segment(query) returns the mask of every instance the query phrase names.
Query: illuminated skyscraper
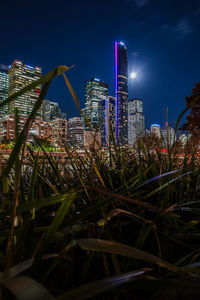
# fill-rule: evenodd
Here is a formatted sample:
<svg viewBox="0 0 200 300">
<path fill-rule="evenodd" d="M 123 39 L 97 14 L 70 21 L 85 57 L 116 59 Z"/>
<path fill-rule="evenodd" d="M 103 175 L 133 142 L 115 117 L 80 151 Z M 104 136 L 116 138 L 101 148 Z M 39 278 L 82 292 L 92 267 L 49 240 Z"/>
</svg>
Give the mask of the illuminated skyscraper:
<svg viewBox="0 0 200 300">
<path fill-rule="evenodd" d="M 9 79 L 8 78 L 8 67 L 4 65 L 0 65 L 0 102 L 1 102 L 7 98 L 8 96 Z M 0 118 L 4 117 L 7 112 L 7 104 L 0 109 Z"/>
<path fill-rule="evenodd" d="M 130 145 L 134 145 L 138 137 L 142 137 L 144 134 L 144 124 L 143 105 L 143 100 L 137 99 L 132 99 L 128 101 L 128 144 Z"/>
<path fill-rule="evenodd" d="M 91 126 L 91 129 L 97 129 L 100 131 L 102 131 L 104 127 L 104 123 L 105 117 L 104 118 L 105 106 L 105 100 L 108 94 L 108 85 L 101 80 L 96 78 L 92 78 L 92 79 L 85 82 L 85 107 L 82 111 L 83 115 L 87 118 Z M 85 123 L 85 129 L 88 130 L 89 128 L 88 124 Z"/>
<path fill-rule="evenodd" d="M 127 144 L 128 140 L 128 64 L 127 49 L 124 43 L 120 42 L 115 42 L 115 84 L 116 106 L 116 129 L 115 133 L 116 137 L 116 142 L 119 144 Z"/>
<path fill-rule="evenodd" d="M 34 67 L 26 65 L 21 61 L 15 60 L 9 68 L 8 72 L 9 76 L 9 83 L 8 96 L 9 96 L 18 91 L 24 87 L 28 85 L 34 81 L 39 79 L 41 76 L 41 68 L 39 67 Z M 8 110 L 9 114 L 14 114 L 14 113 L 17 107 L 19 115 L 24 117 L 28 117 L 34 106 L 34 105 L 38 98 L 41 90 L 41 86 L 37 86 L 32 90 L 14 99 L 10 102 L 8 106 Z M 37 118 L 41 118 L 41 110 L 39 110 L 37 114 Z"/>
</svg>

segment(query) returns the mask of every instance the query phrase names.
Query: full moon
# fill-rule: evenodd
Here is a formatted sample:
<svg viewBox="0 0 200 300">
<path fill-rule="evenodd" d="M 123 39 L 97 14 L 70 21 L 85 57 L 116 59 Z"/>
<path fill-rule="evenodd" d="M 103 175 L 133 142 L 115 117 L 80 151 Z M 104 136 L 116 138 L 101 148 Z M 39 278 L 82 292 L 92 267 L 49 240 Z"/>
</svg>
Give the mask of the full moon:
<svg viewBox="0 0 200 300">
<path fill-rule="evenodd" d="M 130 75 L 130 76 L 133 80 L 136 76 L 136 73 L 134 72 L 133 71 Z"/>
</svg>

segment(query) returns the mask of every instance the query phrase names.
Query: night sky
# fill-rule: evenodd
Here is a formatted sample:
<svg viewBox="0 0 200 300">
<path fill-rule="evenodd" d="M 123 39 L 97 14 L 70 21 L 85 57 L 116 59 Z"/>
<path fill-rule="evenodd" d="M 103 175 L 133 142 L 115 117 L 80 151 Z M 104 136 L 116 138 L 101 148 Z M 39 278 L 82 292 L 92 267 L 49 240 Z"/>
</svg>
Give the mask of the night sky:
<svg viewBox="0 0 200 300">
<path fill-rule="evenodd" d="M 133 71 L 137 73 L 136 79 L 129 81 L 129 99 L 136 97 L 144 100 L 144 110 L 147 129 L 151 123 L 158 123 L 163 125 L 166 120 L 166 106 L 169 110 L 169 123 L 173 126 L 179 114 L 185 107 L 185 96 L 190 95 L 195 83 L 200 80 L 200 0 L 125 0 L 79 1 L 75 0 L 71 1 L 52 0 L 18 1 L 1 1 L 1 24 L 0 63 L 10 65 L 14 59 L 22 60 L 25 64 L 41 66 L 44 74 L 58 65 L 71 65 L 75 63 L 75 67 L 66 74 L 80 99 L 82 107 L 84 106 L 84 81 L 96 76 L 109 84 L 109 95 L 114 95 L 114 40 L 123 41 L 128 49 L 129 73 Z M 63 77 L 61 76 L 52 83 L 47 99 L 59 102 L 63 111 L 67 113 L 67 118 L 78 115 L 78 111 L 65 85 Z"/>
</svg>

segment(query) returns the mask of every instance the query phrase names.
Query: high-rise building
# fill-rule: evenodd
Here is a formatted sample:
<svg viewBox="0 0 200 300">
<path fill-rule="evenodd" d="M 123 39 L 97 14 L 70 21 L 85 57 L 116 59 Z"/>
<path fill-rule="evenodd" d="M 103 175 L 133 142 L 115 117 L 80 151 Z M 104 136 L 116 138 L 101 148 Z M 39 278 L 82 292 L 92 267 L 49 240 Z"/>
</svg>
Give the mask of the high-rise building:
<svg viewBox="0 0 200 300">
<path fill-rule="evenodd" d="M 156 137 L 160 139 L 161 137 L 161 128 L 159 124 L 152 124 L 150 127 L 150 133 L 151 135 Z"/>
<path fill-rule="evenodd" d="M 68 129 L 67 127 L 68 132 L 67 134 L 68 142 L 70 146 L 83 147 L 84 141 L 84 124 L 83 119 L 82 121 L 80 117 L 73 117 L 68 120 Z"/>
<path fill-rule="evenodd" d="M 8 76 L 8 67 L 4 65 L 0 65 L 0 102 L 4 101 L 8 96 L 9 79 Z M 6 115 L 7 111 L 7 105 L 4 105 L 0 110 L 0 118 L 4 117 Z"/>
<path fill-rule="evenodd" d="M 8 70 L 9 78 L 9 83 L 8 96 L 9 96 L 18 91 L 24 87 L 32 83 L 36 80 L 38 80 L 41 76 L 41 68 L 36 66 L 34 67 L 27 65 L 23 64 L 23 62 L 18 60 L 15 60 L 9 68 Z M 41 86 L 36 86 L 33 90 L 29 91 L 18 97 L 12 100 L 8 105 L 8 110 L 9 114 L 14 114 L 16 109 L 18 110 L 19 115 L 24 117 L 28 117 L 38 99 L 41 90 Z M 37 113 L 37 118 L 41 120 L 41 108 Z"/>
<path fill-rule="evenodd" d="M 143 104 L 143 100 L 137 99 L 136 98 L 128 101 L 128 143 L 129 145 L 133 145 L 136 141 L 138 137 L 142 137 L 144 134 L 144 123 Z"/>
<path fill-rule="evenodd" d="M 89 130 L 91 125 L 91 130 L 96 129 L 97 129 L 101 132 L 104 128 L 105 112 L 105 100 L 108 94 L 108 85 L 101 80 L 96 78 L 92 78 L 92 79 L 85 82 L 85 107 L 82 111 L 83 116 L 85 116 L 89 122 L 90 126 L 89 127 L 86 121 L 85 124 L 85 130 Z"/>
<path fill-rule="evenodd" d="M 128 64 L 127 49 L 124 43 L 120 42 L 115 42 L 115 85 L 116 107 L 116 133 L 115 131 L 116 138 L 116 142 L 119 144 L 127 144 L 128 140 Z"/>
<path fill-rule="evenodd" d="M 43 120 L 47 122 L 52 121 L 57 118 L 64 119 L 66 119 L 66 113 L 62 113 L 58 103 L 57 102 L 53 102 L 48 100 L 44 100 L 42 106 L 42 112 Z"/>
<path fill-rule="evenodd" d="M 174 142 L 174 137 L 176 141 L 175 133 L 174 129 L 168 125 L 168 124 L 167 122 L 165 128 L 162 129 L 162 141 L 163 147 L 167 147 L 170 146 L 170 147 L 172 146 Z"/>
<path fill-rule="evenodd" d="M 106 145 L 110 145 L 112 142 L 112 133 L 114 138 L 115 140 L 115 126 L 116 122 L 115 115 L 115 102 L 116 98 L 112 96 L 108 96 L 105 101 L 105 143 Z"/>
</svg>

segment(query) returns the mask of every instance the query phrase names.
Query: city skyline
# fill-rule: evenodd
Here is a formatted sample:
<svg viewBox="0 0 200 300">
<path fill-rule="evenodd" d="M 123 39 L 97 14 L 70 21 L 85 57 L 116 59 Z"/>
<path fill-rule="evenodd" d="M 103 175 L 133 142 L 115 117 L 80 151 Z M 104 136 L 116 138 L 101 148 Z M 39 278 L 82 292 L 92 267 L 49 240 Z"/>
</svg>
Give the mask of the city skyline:
<svg viewBox="0 0 200 300">
<path fill-rule="evenodd" d="M 126 48 L 127 56 L 128 58 L 128 52 L 125 43 L 124 43 L 120 41 L 119 42 L 115 41 L 113 47 L 114 45 L 114 52 L 115 70 L 115 74 L 114 78 L 115 86 L 115 90 L 113 94 L 115 95 L 115 99 L 116 97 L 116 83 L 117 79 L 116 79 L 118 75 L 116 77 L 116 69 L 119 67 L 117 66 L 116 68 L 116 53 L 117 53 L 116 49 L 119 46 L 124 47 Z M 134 78 L 134 81 L 137 74 L 135 71 L 137 69 L 131 69 L 134 70 L 134 73 L 133 73 L 126 71 L 127 73 L 127 87 L 129 91 L 130 89 L 130 81 L 133 81 Z M 67 119 L 74 118 L 72 117 L 77 117 L 81 116 L 81 112 L 79 111 L 78 110 L 76 115 L 76 113 L 71 115 L 68 111 L 64 111 L 65 117 L 65 119 L 67 114 Z M 1 64 L 2 67 L 5 68 L 7 67 L 8 72 L 12 67 L 12 65 L 16 63 L 16 61 L 20 63 L 21 63 L 18 59 L 14 59 L 14 61 L 8 66 Z M 42 69 L 41 68 L 30 66 L 24 63 L 24 65 L 27 69 L 34 70 L 35 68 L 40 69 Z M 150 119 L 148 125 L 145 124 L 145 128 L 150 128 L 151 126 L 155 121 Z M 85 95 L 84 96 L 84 101 L 81 101 L 82 107 L 81 109 L 82 111 L 83 112 L 85 108 L 85 100 L 86 102 Z M 62 101 L 56 101 L 53 98 L 52 101 L 53 102 L 56 104 L 57 104 L 57 102 L 62 105 Z M 161 121 L 159 125 L 162 127 L 165 126 L 166 119 L 165 121 L 164 119 L 163 124 Z M 103 78 L 102 80 L 101 80 L 97 78 L 93 77 L 94 80 L 101 81 L 103 84 L 104 82 Z M 84 80 L 84 87 L 87 82 L 90 82 L 90 80 Z M 128 94 L 127 92 L 128 97 L 128 101 L 132 99 L 130 97 L 129 95 L 131 94 L 130 91 L 128 96 Z M 127 63 L 127 70 L 130 69 L 130 68 Z M 109 87 L 107 83 L 107 87 L 109 91 Z M 118 116 L 118 114 L 116 114 L 116 119 Z M 132 77 L 132 74 L 134 74 L 134 77 Z M 168 107 L 166 107 L 166 110 L 168 110 Z M 115 135 L 117 136 L 117 130 Z M 127 117 L 127 121 L 128 123 L 128 119 Z M 45 73 L 41 74 L 44 75 L 44 74 Z M 172 123 L 175 124 L 175 122 Z M 128 83 L 129 81 L 129 85 Z"/>
<path fill-rule="evenodd" d="M 145 1 L 128 0 L 122 1 L 102 1 L 100 6 L 90 1 L 77 1 L 67 4 L 63 0 L 56 3 L 45 0 L 41 3 L 36 0 L 34 4 L 21 1 L 14 3 L 11 7 L 7 2 L 2 3 L 2 24 L 1 31 L 2 43 L 0 53 L 0 63 L 8 65 L 15 59 L 19 59 L 30 65 L 37 65 L 41 66 L 44 74 L 56 66 L 64 64 L 68 66 L 75 64 L 74 68 L 66 73 L 81 102 L 81 106 L 84 107 L 84 81 L 93 77 L 100 78 L 109 84 L 109 95 L 114 95 L 115 91 L 114 84 L 114 52 L 113 45 L 116 40 L 124 42 L 128 47 L 129 75 L 133 71 L 137 71 L 137 77 L 129 82 L 129 98 L 140 98 L 144 100 L 144 111 L 147 127 L 154 122 L 163 125 L 166 120 L 166 107 L 169 107 L 169 123 L 174 122 L 185 107 L 185 96 L 191 95 L 195 82 L 199 82 L 199 74 L 200 64 L 198 57 L 200 50 L 200 42 L 198 37 L 200 33 L 200 22 L 199 18 L 200 4 L 193 0 L 189 2 L 185 0 L 181 1 L 163 0 L 161 5 L 153 0 Z M 69 117 L 77 116 L 78 110 L 65 85 L 64 80 L 60 77 L 54 81 L 46 98 L 60 103 L 61 109 L 67 113 Z"/>
<path fill-rule="evenodd" d="M 114 77 L 115 85 L 115 96 L 109 96 L 108 93 L 109 88 L 107 82 L 106 84 L 103 80 L 94 77 L 89 80 L 85 80 L 84 83 L 85 89 L 84 102 L 85 102 L 83 107 L 81 107 L 81 111 L 80 112 L 79 110 L 77 115 L 72 116 L 66 112 L 62 112 L 61 114 L 61 110 L 59 107 L 60 103 L 59 101 L 57 102 L 45 99 L 43 104 L 41 108 L 43 112 L 44 106 L 47 105 L 48 107 L 47 111 L 45 111 L 45 114 L 50 114 L 50 105 L 52 105 L 53 109 L 60 117 L 61 115 L 61 119 L 66 119 L 67 121 L 70 119 L 82 117 L 85 115 L 85 111 L 89 109 L 87 109 L 88 96 L 87 95 L 86 88 L 89 82 L 89 89 L 92 89 L 89 93 L 90 95 L 91 91 L 93 91 L 93 87 L 91 86 L 90 88 L 90 84 L 93 82 L 98 85 L 102 85 L 104 91 L 104 87 L 106 91 L 106 92 L 101 95 L 101 91 L 100 94 L 100 98 L 98 99 L 102 98 L 100 106 L 101 114 L 101 122 L 96 115 L 100 114 L 95 112 L 95 117 L 96 118 L 92 117 L 97 120 L 95 121 L 99 126 L 103 121 L 103 126 L 105 126 L 104 130 L 105 130 L 102 137 L 102 142 L 107 140 L 106 135 L 106 127 L 110 127 L 108 125 L 108 121 L 105 120 L 106 114 L 106 102 L 108 98 L 112 98 L 116 100 L 117 98 L 117 101 L 115 101 L 115 124 L 116 124 L 120 121 L 116 119 L 119 118 L 119 115 L 117 107 L 118 105 L 118 95 L 124 87 L 124 83 L 128 87 L 128 80 L 132 79 L 132 80 L 136 78 L 137 73 L 132 73 L 128 74 L 127 69 L 128 65 L 126 61 L 127 66 L 123 66 L 120 68 L 125 69 L 125 73 L 127 72 L 127 76 L 131 76 L 126 78 L 125 82 L 120 82 L 121 86 L 118 91 L 118 76 L 120 79 L 125 76 L 123 75 L 119 75 L 118 69 L 119 68 L 118 53 L 119 50 L 115 50 L 119 47 L 125 48 L 126 55 L 124 56 L 127 56 L 127 50 L 126 46 L 123 42 L 119 42 L 115 41 L 114 46 L 115 51 L 114 49 L 115 55 L 114 53 L 115 69 L 115 79 Z M 16 91 L 21 87 L 22 88 L 24 83 L 25 83 L 25 86 L 29 81 L 39 79 L 38 74 L 40 75 L 39 76 L 44 75 L 41 71 L 41 67 L 35 66 L 30 66 L 21 61 L 18 61 L 16 58 L 12 63 L 12 64 L 8 66 L 3 64 L 0 64 L 0 77 L 2 87 L 4 87 L 5 83 L 4 84 L 5 78 L 3 77 L 1 78 L 1 76 L 6 76 L 4 74 L 4 73 L 8 75 L 7 81 L 12 81 L 13 73 L 12 69 L 17 63 L 17 68 L 21 67 L 24 73 L 23 77 L 24 76 L 27 71 L 32 74 L 32 75 L 28 75 L 27 79 L 17 79 L 20 82 L 17 81 L 19 86 L 15 87 Z M 123 128 L 127 127 L 125 131 L 123 133 L 127 132 L 126 142 L 124 142 L 124 144 L 128 144 L 128 104 L 129 103 L 134 100 L 130 98 L 130 97 L 126 91 L 125 92 L 127 95 L 127 106 L 126 110 L 127 118 L 125 118 L 127 122 L 127 126 L 124 126 L 124 122 L 122 122 L 122 126 Z M 154 125 L 154 120 L 150 120 L 149 126 L 146 126 L 145 121 L 143 121 L 143 130 L 148 129 L 151 131 L 151 126 Z M 42 118 L 44 122 L 45 121 L 50 121 L 50 118 L 49 120 L 45 119 L 45 115 L 42 116 L 41 112 L 39 112 L 40 118 Z M 166 121 L 162 124 L 157 124 L 155 125 L 159 126 L 164 129 L 166 125 Z M 12 112 L 5 106 L 4 110 L 8 109 L 7 114 L 13 114 L 14 110 L 12 110 Z M 91 129 L 95 129 L 94 128 L 92 124 L 94 122 L 89 119 L 92 118 L 87 116 L 87 119 L 90 120 L 90 124 L 92 125 Z M 115 131 L 115 137 L 117 141 L 117 126 L 114 125 Z M 8 82 L 8 97 L 9 95 L 9 90 L 11 90 L 11 86 Z M 21 70 L 17 71 L 17 76 L 19 75 L 21 76 Z M 1 97 L 3 97 L 2 99 L 5 99 L 5 95 L 3 96 L 3 89 L 2 91 L 2 95 L 0 94 Z M 168 111 L 168 107 L 166 107 L 166 116 L 167 118 Z M 33 73 L 34 75 L 36 70 L 36 76 L 34 79 Z M 103 130 L 101 126 L 99 128 L 101 132 Z M 94 93 L 94 97 L 97 92 L 91 92 Z M 97 100 L 92 100 L 93 103 Z M 26 99 L 26 93 L 22 98 L 25 96 Z M 86 128 L 87 131 L 90 128 Z M 40 72 L 37 74 L 38 70 Z M 138 100 L 143 102 L 143 100 Z M 103 117 L 105 119 L 102 119 L 102 115 Z M 124 59 L 127 60 L 127 57 Z M 25 82 L 23 83 L 22 82 L 23 80 Z M 27 106 L 25 103 L 25 107 Z M 9 75 L 10 72 L 10 77 Z M 133 98 L 136 99 L 138 98 Z M 30 108 L 29 111 L 30 113 Z M 90 113 L 92 116 L 91 112 Z"/>
</svg>

